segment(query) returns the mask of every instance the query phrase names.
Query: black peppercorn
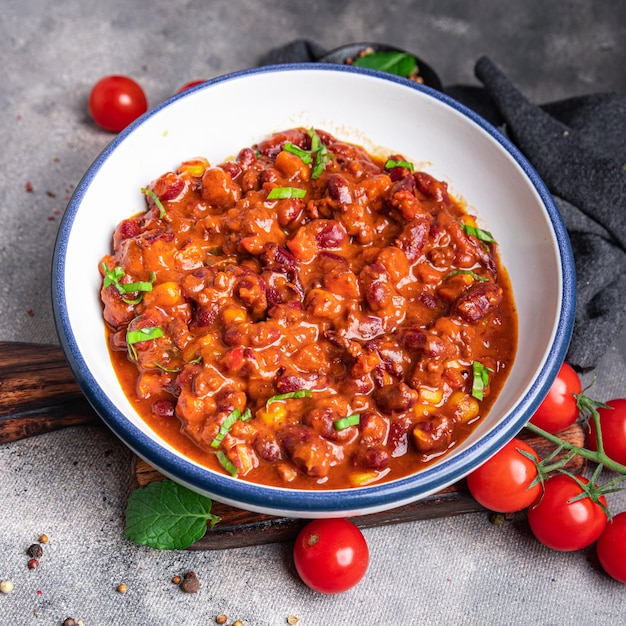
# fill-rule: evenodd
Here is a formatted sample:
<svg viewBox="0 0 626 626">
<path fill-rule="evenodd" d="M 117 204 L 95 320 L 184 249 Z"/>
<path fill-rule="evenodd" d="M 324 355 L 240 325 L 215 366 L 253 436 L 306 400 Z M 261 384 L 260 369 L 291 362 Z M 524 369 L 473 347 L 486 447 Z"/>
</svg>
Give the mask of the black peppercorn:
<svg viewBox="0 0 626 626">
<path fill-rule="evenodd" d="M 43 551 L 42 547 L 38 544 L 33 544 L 27 549 L 27 553 L 30 557 L 35 558 L 39 558 L 43 555 Z"/>
</svg>

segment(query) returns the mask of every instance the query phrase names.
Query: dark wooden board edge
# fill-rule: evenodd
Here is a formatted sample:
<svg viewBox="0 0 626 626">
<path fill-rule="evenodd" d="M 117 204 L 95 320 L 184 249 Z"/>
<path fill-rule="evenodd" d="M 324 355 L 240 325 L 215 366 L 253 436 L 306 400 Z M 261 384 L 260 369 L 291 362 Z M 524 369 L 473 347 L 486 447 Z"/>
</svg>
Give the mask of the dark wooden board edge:
<svg viewBox="0 0 626 626">
<path fill-rule="evenodd" d="M 301 528 L 307 523 L 308 519 L 272 516 L 236 508 L 214 500 L 212 512 L 221 518 L 220 522 L 208 530 L 205 536 L 191 546 L 189 550 L 219 550 L 290 541 L 294 539 Z M 415 521 L 440 518 L 482 511 L 486 511 L 468 492 L 466 482 L 462 480 L 443 490 L 412 503 L 388 510 L 350 518 L 359 528 L 367 528 L 398 524 Z M 166 479 L 163 475 L 143 460 L 134 456 L 131 463 L 131 490 L 142 487 L 154 481 Z M 527 441 L 543 459 L 554 450 L 554 445 L 523 430 L 519 437 Z M 562 439 L 579 446 L 584 445 L 584 431 L 578 423 L 559 434 Z M 585 466 L 585 460 L 577 456 L 569 462 L 567 469 L 572 472 L 582 472 Z"/>
</svg>

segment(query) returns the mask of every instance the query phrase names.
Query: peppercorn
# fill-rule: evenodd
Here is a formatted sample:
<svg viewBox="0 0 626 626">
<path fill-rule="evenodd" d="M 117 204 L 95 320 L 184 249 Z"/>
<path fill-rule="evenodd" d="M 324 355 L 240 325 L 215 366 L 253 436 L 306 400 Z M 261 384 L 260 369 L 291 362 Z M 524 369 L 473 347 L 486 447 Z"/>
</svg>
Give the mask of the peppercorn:
<svg viewBox="0 0 626 626">
<path fill-rule="evenodd" d="M 70 618 L 65 619 L 65 620 L 62 625 L 63 626 L 78 626 L 78 622 L 74 619 L 70 617 Z"/>
<path fill-rule="evenodd" d="M 237 621 L 233 622 L 232 626 L 243 626 L 243 622 L 240 620 L 235 620 Z"/>
<path fill-rule="evenodd" d="M 9 580 L 3 580 L 0 584 L 0 592 L 4 594 L 9 594 L 13 591 L 14 587 L 13 581 Z"/>
<path fill-rule="evenodd" d="M 41 546 L 38 544 L 32 544 L 27 550 L 27 554 L 30 556 L 34 558 L 39 558 L 43 555 L 43 551 Z"/>
<path fill-rule="evenodd" d="M 185 573 L 182 581 L 180 585 L 181 590 L 186 593 L 196 593 L 200 587 L 200 583 L 195 573 L 191 571 L 186 573 Z"/>
<path fill-rule="evenodd" d="M 227 616 L 224 614 L 218 614 L 220 615 L 216 616 L 215 622 L 220 625 L 222 625 L 226 624 L 227 620 Z"/>
<path fill-rule="evenodd" d="M 299 618 L 294 615 L 289 615 L 287 618 L 287 623 L 291 626 L 292 626 L 298 623 L 299 622 Z"/>
<path fill-rule="evenodd" d="M 28 562 L 27 565 L 29 569 L 36 569 L 39 565 L 39 561 L 35 558 L 31 558 Z"/>
<path fill-rule="evenodd" d="M 182 576 L 176 575 L 172 578 L 171 582 L 176 585 L 178 585 L 180 584 L 182 579 L 181 577 Z"/>
<path fill-rule="evenodd" d="M 117 586 L 116 591 L 122 594 L 126 593 L 128 589 L 127 585 L 125 583 L 121 583 Z"/>
<path fill-rule="evenodd" d="M 44 544 L 48 543 L 49 539 L 47 535 L 45 534 L 41 534 L 43 535 L 40 535 L 39 539 L 38 539 L 41 544 Z"/>
</svg>

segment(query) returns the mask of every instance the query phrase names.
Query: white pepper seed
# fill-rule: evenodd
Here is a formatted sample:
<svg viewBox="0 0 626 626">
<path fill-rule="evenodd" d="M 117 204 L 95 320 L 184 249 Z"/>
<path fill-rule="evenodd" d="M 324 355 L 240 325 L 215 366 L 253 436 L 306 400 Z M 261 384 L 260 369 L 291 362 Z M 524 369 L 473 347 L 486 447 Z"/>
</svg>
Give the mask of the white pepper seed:
<svg viewBox="0 0 626 626">
<path fill-rule="evenodd" d="M 14 583 L 10 580 L 4 580 L 0 582 L 0 592 L 4 594 L 9 594 L 13 591 L 14 587 Z"/>
</svg>

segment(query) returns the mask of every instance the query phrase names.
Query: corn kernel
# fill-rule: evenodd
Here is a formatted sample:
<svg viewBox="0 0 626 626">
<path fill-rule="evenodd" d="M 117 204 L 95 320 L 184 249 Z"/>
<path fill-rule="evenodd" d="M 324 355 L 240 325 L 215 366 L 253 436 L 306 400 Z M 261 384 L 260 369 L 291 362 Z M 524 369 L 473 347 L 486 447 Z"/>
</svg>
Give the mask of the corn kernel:
<svg viewBox="0 0 626 626">
<path fill-rule="evenodd" d="M 272 402 L 267 408 L 263 407 L 257 411 L 256 416 L 262 420 L 268 425 L 272 425 L 279 422 L 285 418 L 287 414 L 287 410 L 283 404 L 278 402 Z"/>
<path fill-rule="evenodd" d="M 241 307 L 234 306 L 230 306 L 225 308 L 222 312 L 222 322 L 227 325 L 230 324 L 243 322 L 246 320 L 247 314 L 245 308 Z"/>
<path fill-rule="evenodd" d="M 432 405 L 438 405 L 442 401 L 443 397 L 443 391 L 440 389 L 436 389 L 425 387 L 420 387 L 418 393 L 420 402 Z"/>
<path fill-rule="evenodd" d="M 206 158 L 202 157 L 197 157 L 190 160 L 185 161 L 181 163 L 178 169 L 178 173 L 187 173 L 193 177 L 199 178 L 203 175 L 205 170 L 210 166 L 209 162 Z"/>
<path fill-rule="evenodd" d="M 479 403 L 475 397 L 457 390 L 450 397 L 448 403 L 454 408 L 455 414 L 460 421 L 467 422 L 475 418 L 479 415 L 480 407 Z"/>
<path fill-rule="evenodd" d="M 146 292 L 144 296 L 144 303 L 148 306 L 159 306 L 165 308 L 170 308 L 184 302 L 179 285 L 172 281 L 168 281 L 155 286 L 150 292 Z"/>
<path fill-rule="evenodd" d="M 378 478 L 377 472 L 371 471 L 365 472 L 352 473 L 349 478 L 352 486 L 356 487 L 368 484 L 374 481 Z"/>
</svg>

